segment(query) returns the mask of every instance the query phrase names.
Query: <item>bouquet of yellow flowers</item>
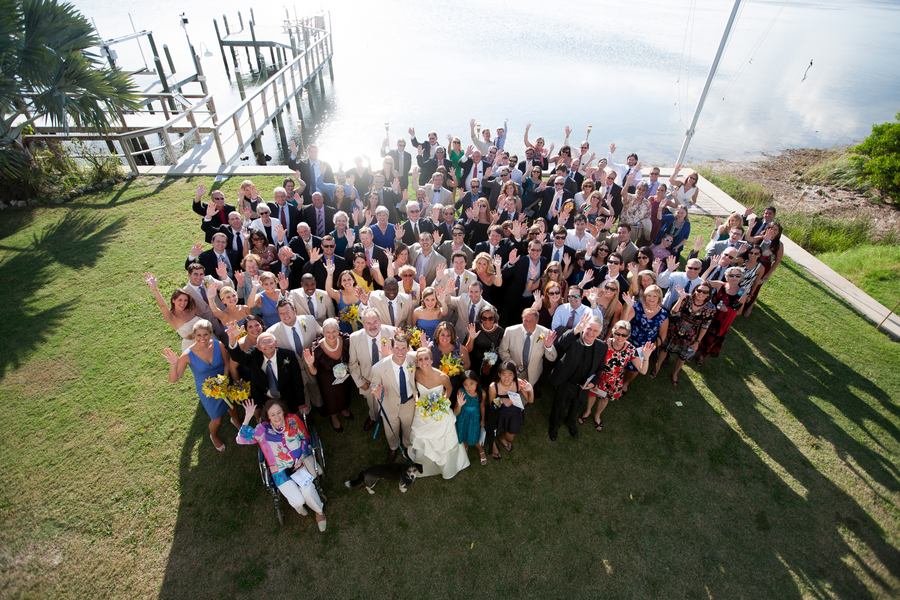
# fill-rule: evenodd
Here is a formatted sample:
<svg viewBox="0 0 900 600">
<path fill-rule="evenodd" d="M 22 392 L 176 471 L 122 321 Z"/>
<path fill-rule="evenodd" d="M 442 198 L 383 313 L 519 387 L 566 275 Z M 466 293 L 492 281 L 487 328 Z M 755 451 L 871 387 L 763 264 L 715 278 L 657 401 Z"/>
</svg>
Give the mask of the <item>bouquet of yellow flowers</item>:
<svg viewBox="0 0 900 600">
<path fill-rule="evenodd" d="M 210 377 L 204 381 L 201 390 L 205 395 L 212 398 L 224 400 L 230 408 L 248 399 L 250 395 L 250 387 L 248 383 L 242 380 L 232 383 L 227 375 L 222 374 L 216 376 Z"/>
<path fill-rule="evenodd" d="M 439 370 L 449 376 L 460 375 L 464 372 L 462 359 L 457 355 L 452 353 L 444 355 L 440 362 Z"/>
<path fill-rule="evenodd" d="M 413 326 L 405 329 L 406 334 L 408 339 L 409 347 L 413 349 L 417 349 L 421 346 L 423 341 L 425 337 L 424 331 L 421 329 Z"/>
<path fill-rule="evenodd" d="M 432 392 L 418 398 L 416 402 L 416 407 L 422 417 L 427 418 L 433 418 L 440 422 L 445 414 L 449 414 L 450 406 L 449 398 L 437 392 Z"/>
<path fill-rule="evenodd" d="M 359 324 L 359 318 L 360 318 L 358 305 L 354 304 L 346 307 L 341 310 L 339 315 L 340 321 L 351 324 L 354 331 L 358 330 Z"/>
</svg>

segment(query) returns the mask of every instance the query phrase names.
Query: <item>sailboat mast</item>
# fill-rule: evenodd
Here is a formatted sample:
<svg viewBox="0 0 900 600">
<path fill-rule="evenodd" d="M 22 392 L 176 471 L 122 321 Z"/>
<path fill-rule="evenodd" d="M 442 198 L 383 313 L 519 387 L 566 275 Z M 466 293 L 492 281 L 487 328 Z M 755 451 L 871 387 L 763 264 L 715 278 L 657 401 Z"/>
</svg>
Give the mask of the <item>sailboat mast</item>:
<svg viewBox="0 0 900 600">
<path fill-rule="evenodd" d="M 685 132 L 685 139 L 676 163 L 682 164 L 689 144 L 694 134 L 697 123 L 711 84 L 714 78 L 728 38 L 737 14 L 741 0 L 735 0 L 734 4 L 709 72 L 697 106 L 694 113 L 689 129 Z"/>
</svg>

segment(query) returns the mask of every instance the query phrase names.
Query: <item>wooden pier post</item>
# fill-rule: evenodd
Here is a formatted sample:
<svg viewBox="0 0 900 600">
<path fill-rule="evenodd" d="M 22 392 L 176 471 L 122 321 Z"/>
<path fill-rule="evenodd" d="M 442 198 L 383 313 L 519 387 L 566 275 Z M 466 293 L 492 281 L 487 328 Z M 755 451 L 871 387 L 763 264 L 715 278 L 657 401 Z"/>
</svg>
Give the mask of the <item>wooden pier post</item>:
<svg viewBox="0 0 900 600">
<path fill-rule="evenodd" d="M 328 62 L 330 78 L 333 83 L 334 80 L 334 75 L 332 58 L 333 54 L 333 32 L 332 27 L 330 9 L 328 12 L 328 51 L 329 57 Z"/>
<path fill-rule="evenodd" d="M 236 65 L 234 72 L 240 96 L 242 101 L 246 99 L 246 95 L 244 87 L 244 83 L 239 70 Z"/>
<path fill-rule="evenodd" d="M 173 75 L 175 74 L 175 69 L 174 64 L 168 47 L 165 43 L 163 46 L 163 51 L 166 57 L 170 70 Z M 182 93 L 182 89 L 180 87 L 175 90 L 179 93 Z"/>
<path fill-rule="evenodd" d="M 218 25 L 214 18 L 213 22 L 218 42 L 224 65 L 225 65 L 226 74 L 230 80 L 230 75 L 229 66 L 227 62 L 227 58 L 225 53 L 223 44 Z M 235 66 L 236 64 L 236 58 L 234 55 L 234 50 L 232 46 L 232 53 L 235 60 Z M 226 33 L 228 32 L 227 20 L 225 23 Z M 223 14 L 223 21 L 225 18 Z"/>
<path fill-rule="evenodd" d="M 279 111 L 276 116 L 275 122 L 277 123 L 277 127 L 280 134 L 281 143 L 283 152 L 288 150 L 289 146 L 285 129 L 282 117 L 282 111 Z"/>
<path fill-rule="evenodd" d="M 253 41 L 254 52 L 255 52 L 257 63 L 259 73 L 263 73 L 263 69 L 262 65 L 261 56 L 255 33 L 254 25 L 254 21 L 252 19 L 249 23 L 252 41 Z M 252 15 L 252 8 L 251 13 Z"/>
</svg>

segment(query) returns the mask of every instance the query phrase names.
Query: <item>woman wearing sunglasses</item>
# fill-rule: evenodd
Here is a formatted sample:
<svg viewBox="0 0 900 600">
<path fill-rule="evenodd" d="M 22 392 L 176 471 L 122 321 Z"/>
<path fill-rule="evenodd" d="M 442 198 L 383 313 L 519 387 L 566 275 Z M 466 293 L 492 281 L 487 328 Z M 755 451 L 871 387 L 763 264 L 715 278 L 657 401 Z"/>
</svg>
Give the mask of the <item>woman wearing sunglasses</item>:
<svg viewBox="0 0 900 600">
<path fill-rule="evenodd" d="M 675 366 L 672 376 L 672 382 L 674 386 L 678 386 L 678 373 L 686 361 L 690 360 L 697 350 L 702 340 L 706 336 L 711 323 L 716 314 L 716 308 L 711 299 L 713 287 L 707 282 L 703 282 L 696 286 L 690 295 L 680 286 L 675 287 L 680 298 L 673 307 L 671 313 L 678 316 L 669 329 L 665 343 L 661 345 L 657 359 L 656 367 L 650 378 L 655 378 L 658 374 L 669 352 L 677 355 Z"/>
</svg>

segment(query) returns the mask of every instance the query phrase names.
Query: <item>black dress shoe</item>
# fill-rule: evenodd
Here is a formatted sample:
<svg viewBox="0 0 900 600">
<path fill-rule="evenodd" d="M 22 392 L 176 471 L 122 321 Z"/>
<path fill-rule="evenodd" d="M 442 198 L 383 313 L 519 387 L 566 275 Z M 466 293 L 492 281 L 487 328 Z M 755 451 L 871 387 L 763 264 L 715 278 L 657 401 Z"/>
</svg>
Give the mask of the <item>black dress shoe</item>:
<svg viewBox="0 0 900 600">
<path fill-rule="evenodd" d="M 367 417 L 364 423 L 364 431 L 368 432 L 369 431 L 374 427 L 376 423 L 371 418 Z"/>
<path fill-rule="evenodd" d="M 332 424 L 333 429 L 338 433 L 342 433 L 344 430 L 343 426 L 342 424 L 337 427 L 336 427 Z"/>
<path fill-rule="evenodd" d="M 551 441 L 556 441 L 558 433 L 557 430 L 550 430 L 549 433 L 549 437 Z"/>
<path fill-rule="evenodd" d="M 576 427 L 572 426 L 568 428 L 570 434 L 573 438 L 577 438 L 578 436 L 578 431 Z"/>
<path fill-rule="evenodd" d="M 349 415 L 345 417 L 348 421 L 353 421 L 355 418 L 352 412 L 348 411 Z"/>
<path fill-rule="evenodd" d="M 396 461 L 398 450 L 390 450 L 387 456 L 387 463 L 392 463 Z"/>
</svg>

